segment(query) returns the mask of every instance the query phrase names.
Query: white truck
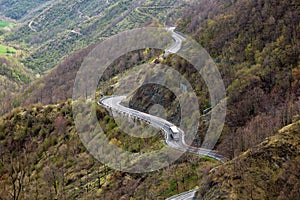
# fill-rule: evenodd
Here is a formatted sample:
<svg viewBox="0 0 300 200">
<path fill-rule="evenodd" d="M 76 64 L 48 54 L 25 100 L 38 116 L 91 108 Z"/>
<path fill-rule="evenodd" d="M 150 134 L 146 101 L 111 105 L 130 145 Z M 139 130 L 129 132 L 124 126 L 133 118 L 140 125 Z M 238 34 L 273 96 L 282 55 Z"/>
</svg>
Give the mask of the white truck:
<svg viewBox="0 0 300 200">
<path fill-rule="evenodd" d="M 178 141 L 179 141 L 180 137 L 179 139 L 179 131 L 177 127 L 175 126 L 171 126 L 169 129 L 171 133 L 171 135 L 170 135 L 173 140 Z"/>
</svg>

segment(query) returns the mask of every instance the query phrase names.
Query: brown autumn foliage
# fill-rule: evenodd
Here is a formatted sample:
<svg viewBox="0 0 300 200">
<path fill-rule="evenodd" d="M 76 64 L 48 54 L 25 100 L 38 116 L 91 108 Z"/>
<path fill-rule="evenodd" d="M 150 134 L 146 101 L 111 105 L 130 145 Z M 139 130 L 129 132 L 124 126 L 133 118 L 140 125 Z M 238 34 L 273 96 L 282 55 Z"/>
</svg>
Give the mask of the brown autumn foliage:
<svg viewBox="0 0 300 200">
<path fill-rule="evenodd" d="M 193 8 L 187 9 L 182 20 L 180 20 L 178 30 L 190 34 L 201 44 L 206 48 L 217 64 L 227 87 L 228 105 L 226 124 L 218 149 L 228 156 L 232 157 L 263 140 L 266 136 L 270 136 L 278 129 L 292 122 L 299 113 L 298 105 L 299 101 L 299 68 L 300 36 L 299 31 L 300 23 L 300 2 L 295 0 L 288 1 L 266 0 L 251 1 L 243 0 L 237 0 L 225 5 L 217 1 L 201 1 Z M 210 10 L 213 4 L 219 8 L 208 14 L 204 15 L 202 10 Z M 197 10 L 197 6 L 202 8 Z"/>
</svg>

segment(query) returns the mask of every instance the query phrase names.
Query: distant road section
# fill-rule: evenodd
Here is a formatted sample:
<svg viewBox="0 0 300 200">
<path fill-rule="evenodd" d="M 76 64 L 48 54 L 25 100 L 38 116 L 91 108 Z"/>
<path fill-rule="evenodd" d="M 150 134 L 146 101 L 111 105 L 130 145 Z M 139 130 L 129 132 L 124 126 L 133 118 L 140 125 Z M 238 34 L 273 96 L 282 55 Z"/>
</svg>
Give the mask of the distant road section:
<svg viewBox="0 0 300 200">
<path fill-rule="evenodd" d="M 171 32 L 172 32 L 172 36 L 175 42 L 169 47 L 166 50 L 164 55 L 166 58 L 169 54 L 173 54 L 176 53 L 181 49 L 182 45 L 182 43 L 185 39 L 184 37 L 179 34 L 175 32 L 175 28 L 177 27 L 170 27 L 165 29 L 167 30 Z"/>
</svg>

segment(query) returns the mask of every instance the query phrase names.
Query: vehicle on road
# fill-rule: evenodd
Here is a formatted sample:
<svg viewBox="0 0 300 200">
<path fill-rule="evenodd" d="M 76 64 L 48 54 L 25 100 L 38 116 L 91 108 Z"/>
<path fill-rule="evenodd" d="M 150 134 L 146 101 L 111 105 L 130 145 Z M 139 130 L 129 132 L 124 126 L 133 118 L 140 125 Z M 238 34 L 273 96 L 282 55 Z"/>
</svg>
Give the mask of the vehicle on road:
<svg viewBox="0 0 300 200">
<path fill-rule="evenodd" d="M 170 135 L 173 140 L 178 141 L 179 141 L 180 137 L 179 139 L 179 131 L 177 127 L 175 126 L 171 126 L 169 129 L 171 133 Z"/>
</svg>

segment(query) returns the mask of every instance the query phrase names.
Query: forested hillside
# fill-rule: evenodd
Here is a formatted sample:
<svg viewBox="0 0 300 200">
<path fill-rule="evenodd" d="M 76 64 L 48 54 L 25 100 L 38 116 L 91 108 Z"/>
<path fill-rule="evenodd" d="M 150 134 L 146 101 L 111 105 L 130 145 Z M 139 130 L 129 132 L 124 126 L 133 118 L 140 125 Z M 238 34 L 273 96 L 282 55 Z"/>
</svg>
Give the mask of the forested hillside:
<svg viewBox="0 0 300 200">
<path fill-rule="evenodd" d="M 0 113 L 3 113 L 4 110 L 8 110 L 12 107 L 20 106 L 18 105 L 12 105 L 9 99 L 13 97 L 12 96 L 17 94 L 23 86 L 27 84 L 32 80 L 33 76 L 31 72 L 24 67 L 24 65 L 19 62 L 14 56 L 10 56 L 2 55 L 0 53 L 0 103 Z"/>
<path fill-rule="evenodd" d="M 184 10 L 182 18 L 178 20 L 179 25 L 178 30 L 191 34 L 207 49 L 217 64 L 221 72 L 227 88 L 228 104 L 228 111 L 226 125 L 218 148 L 229 157 L 233 157 L 246 150 L 250 147 L 260 142 L 266 137 L 272 134 L 282 127 L 298 119 L 299 109 L 298 103 L 299 59 L 299 34 L 296 30 L 299 25 L 299 3 L 295 1 L 279 2 L 274 0 L 265 2 L 245 2 L 241 0 L 235 2 L 234 4 L 208 0 L 195 5 L 190 9 Z M 38 102 L 47 103 L 54 103 L 71 97 L 72 80 L 83 58 L 88 51 L 84 50 L 85 53 L 78 52 L 67 59 L 45 78 L 34 84 L 25 91 L 25 95 L 15 102 L 17 103 L 26 98 L 26 104 Z M 200 103 L 207 106 L 207 90 L 200 78 L 196 78 L 192 83 L 200 82 L 197 91 L 201 94 Z M 187 69 L 192 67 L 174 56 L 168 60 L 164 61 L 165 64 L 172 65 L 177 69 L 182 69 L 183 65 Z M 61 76 L 70 78 L 71 82 L 62 80 L 58 80 Z M 144 106 L 135 101 L 135 108 Z M 269 20 L 274 18 L 275 22 L 269 24 Z M 131 62 L 125 61 L 125 66 Z M 202 126 L 201 130 L 206 129 Z"/>
<path fill-rule="evenodd" d="M 274 136 L 267 138 L 260 144 L 248 150 L 236 158 L 221 166 L 216 167 L 210 171 L 208 177 L 200 184 L 200 188 L 198 194 L 198 199 L 292 199 L 300 199 L 300 190 L 299 192 L 300 183 L 299 179 L 300 173 L 299 167 L 300 163 L 300 122 L 298 121 L 282 129 Z"/>
<path fill-rule="evenodd" d="M 17 95 L 14 96 L 11 101 L 15 104 L 24 106 L 39 103 L 44 104 L 42 105 L 54 104 L 67 101 L 68 99 L 72 98 L 73 88 L 75 80 L 77 73 L 81 66 L 83 61 L 90 52 L 96 45 L 92 45 L 87 48 L 82 49 L 74 53 L 69 56 L 62 62 L 52 70 L 48 74 L 41 78 L 37 79 L 24 88 L 24 90 Z M 161 51 L 152 50 L 147 53 L 142 51 L 132 52 L 123 56 L 114 63 L 107 71 L 106 76 L 110 78 L 138 64 L 149 62 L 157 56 L 161 54 Z M 106 87 L 112 87 L 111 85 Z"/>
<path fill-rule="evenodd" d="M 40 101 L 44 103 L 52 103 L 70 98 L 72 85 L 69 79 L 74 79 L 76 72 L 79 68 L 84 56 L 82 56 L 83 48 L 91 49 L 96 43 L 110 36 L 135 27 L 139 27 L 147 25 L 161 25 L 162 22 L 166 21 L 171 24 L 175 24 L 176 19 L 185 3 L 178 1 L 139 1 L 117 0 L 108 1 L 104 0 L 100 1 L 80 1 L 66 0 L 62 1 L 58 0 L 44 1 L 12 1 L 0 0 L 0 52 L 2 71 L 1 76 L 1 80 L 5 86 L 2 91 L 4 98 L 1 98 L 0 112 L 4 113 L 17 106 Z M 25 89 L 25 93 L 22 97 L 12 98 L 23 86 L 40 77 L 46 74 L 46 77 L 30 84 L 29 89 Z M 48 76 L 48 72 L 57 65 L 57 69 Z M 59 78 L 61 76 L 70 77 L 67 81 Z M 61 79 L 58 86 L 56 83 L 57 79 Z M 64 74 L 65 73 L 73 74 L 72 76 Z M 53 81 L 49 86 L 49 81 Z M 64 93 L 65 88 L 68 92 Z"/>
<path fill-rule="evenodd" d="M 300 127 L 300 2 L 296 0 L 204 0 L 195 2 L 166 0 L 131 1 L 127 0 L 75 1 L 68 0 L 14 1 L 0 0 L 0 14 L 7 18 L 0 22 L 0 94 L 1 106 L 8 111 L 13 107 L 22 106 L 11 111 L 0 118 L 0 199 L 102 199 L 163 199 L 199 186 L 198 199 L 299 199 Z M 207 157 L 185 154 L 177 161 L 168 167 L 148 174 L 132 174 L 115 171 L 100 163 L 92 157 L 81 143 L 73 122 L 71 100 L 74 78 L 84 59 L 99 41 L 124 30 L 146 26 L 163 26 L 164 22 L 177 26 L 176 30 L 186 34 L 197 40 L 211 55 L 222 75 L 227 90 L 227 115 L 224 129 L 215 149 L 229 161 L 225 163 L 220 163 Z M 204 81 L 190 63 L 175 55 L 163 56 L 161 51 L 149 49 L 129 53 L 116 60 L 108 70 L 98 86 L 98 94 L 110 95 L 115 90 L 137 78 L 143 81 L 149 74 L 135 70 L 135 66 L 140 65 L 155 75 L 155 67 L 164 64 L 172 67 L 182 74 L 192 85 L 198 97 L 200 114 L 204 114 L 204 110 L 210 107 L 208 91 Z M 104 109 L 96 105 L 99 124 L 105 131 L 111 143 L 130 152 L 143 152 L 161 148 L 165 145 L 162 132 L 154 137 L 141 139 L 125 135 Z M 168 120 L 176 123 L 180 118 L 175 114 L 179 109 L 173 100 L 177 98 L 171 93 L 167 93 L 157 86 L 140 88 L 127 99 L 131 108 L 147 112 L 152 105 L 160 103 L 166 110 Z M 201 118 L 198 136 L 193 145 L 201 145 L 206 132 L 208 120 Z M 17 92 L 23 85 L 32 82 L 12 99 L 8 94 Z M 144 124 L 140 123 L 139 128 L 143 129 Z M 37 79 L 36 74 L 44 75 Z M 209 113 L 205 114 L 209 120 Z"/>
<path fill-rule="evenodd" d="M 154 21 L 159 22 L 169 21 L 170 23 L 174 21 L 180 12 L 180 9 L 185 7 L 181 1 L 149 1 L 137 0 L 133 1 L 127 0 L 100 0 L 81 1 L 65 0 L 61 1 L 56 0 L 44 3 L 40 9 L 26 17 L 26 21 L 21 21 L 16 31 L 6 35 L 5 40 L 11 43 L 17 43 L 22 44 L 29 51 L 29 55 L 24 61 L 25 65 L 36 72 L 41 74 L 57 65 L 62 59 L 76 50 L 86 47 L 93 43 L 103 40 L 105 38 L 125 30 L 143 26 Z M 4 13 L 6 16 L 11 17 L 10 9 L 17 9 L 25 3 L 24 7 L 32 7 L 33 3 L 27 3 L 22 1 L 8 6 L 5 10 L 8 14 Z M 13 16 L 17 19 L 21 16 Z"/>
<path fill-rule="evenodd" d="M 101 199 L 163 199 L 194 187 L 198 185 L 206 172 L 218 163 L 206 158 L 200 158 L 194 155 L 186 155 L 171 166 L 148 174 L 132 174 L 115 171 L 100 163 L 92 157 L 82 144 L 76 131 L 72 117 L 70 101 L 53 106 L 44 106 L 38 105 L 17 109 L 0 119 L 0 188 L 1 198 L 5 200 L 12 199 L 22 199 L 26 200 L 37 199 L 88 199 L 92 198 Z M 119 129 L 113 119 L 103 109 L 97 108 L 97 115 L 101 126 L 112 143 L 130 152 L 151 151 L 161 148 L 164 144 L 162 135 L 144 139 L 129 137 Z"/>
<path fill-rule="evenodd" d="M 206 48 L 216 62 L 221 72 L 227 88 L 228 104 L 228 111 L 226 125 L 218 148 L 232 158 L 275 132 L 282 127 L 299 118 L 299 68 L 300 36 L 299 32 L 300 24 L 300 2 L 295 0 L 288 1 L 268 0 L 257 1 L 239 0 L 225 8 L 222 4 L 212 1 L 206 1 L 206 7 L 201 6 L 203 2 L 199 3 L 195 8 L 188 9 L 179 23 L 179 30 L 190 34 Z"/>
<path fill-rule="evenodd" d="M 44 4 L 48 2 L 53 2 L 50 0 L 33 0 L 29 1 L 19 0 L 0 0 L 0 16 L 4 16 L 11 19 L 18 20 L 30 13 L 34 10 L 38 8 Z"/>
</svg>

